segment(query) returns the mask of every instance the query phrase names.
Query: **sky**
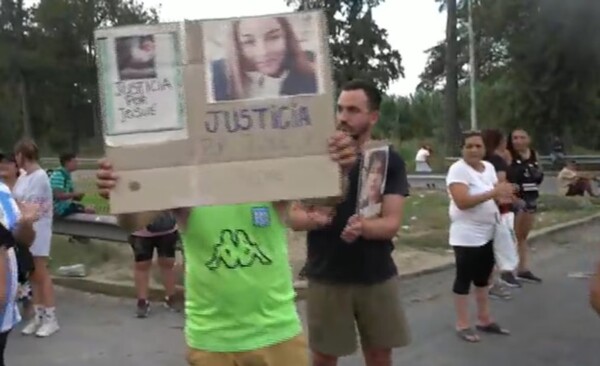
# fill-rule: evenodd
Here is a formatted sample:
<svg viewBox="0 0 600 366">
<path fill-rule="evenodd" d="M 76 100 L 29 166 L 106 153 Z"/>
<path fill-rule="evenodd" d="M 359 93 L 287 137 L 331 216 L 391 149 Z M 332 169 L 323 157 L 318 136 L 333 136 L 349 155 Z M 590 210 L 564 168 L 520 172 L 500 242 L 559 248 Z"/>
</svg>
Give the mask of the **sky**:
<svg viewBox="0 0 600 366">
<path fill-rule="evenodd" d="M 390 86 L 389 93 L 399 95 L 409 95 L 414 91 L 419 81 L 419 74 L 423 71 L 427 58 L 424 52 L 445 38 L 445 14 L 439 13 L 437 4 L 432 0 L 387 0 L 374 10 L 375 19 L 379 26 L 387 29 L 389 34 L 388 40 L 392 47 L 400 51 L 403 58 L 403 64 L 405 71 L 405 78 L 396 81 Z M 160 6 L 160 21 L 175 21 L 246 16 L 286 12 L 291 10 L 285 4 L 285 0 L 216 0 L 207 5 L 207 1 L 179 0 L 141 0 L 148 6 L 156 7 Z M 38 1 L 25 0 L 30 4 Z"/>
</svg>

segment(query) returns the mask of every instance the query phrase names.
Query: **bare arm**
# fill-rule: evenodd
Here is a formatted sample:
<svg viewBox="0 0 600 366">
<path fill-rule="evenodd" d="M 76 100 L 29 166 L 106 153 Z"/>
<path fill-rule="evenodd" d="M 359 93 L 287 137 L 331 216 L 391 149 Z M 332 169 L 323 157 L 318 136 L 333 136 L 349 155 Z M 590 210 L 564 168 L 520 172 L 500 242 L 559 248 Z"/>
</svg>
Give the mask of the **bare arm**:
<svg viewBox="0 0 600 366">
<path fill-rule="evenodd" d="M 362 235 L 365 239 L 374 240 L 390 240 L 394 238 L 398 232 L 402 221 L 404 202 L 404 196 L 393 194 L 383 196 L 381 217 L 363 220 Z"/>
<path fill-rule="evenodd" d="M 287 221 L 287 225 L 294 231 L 310 231 L 319 229 L 330 223 L 333 215 L 333 208 L 327 207 L 307 207 L 299 202 L 294 202 L 289 205 Z"/>
<path fill-rule="evenodd" d="M 449 187 L 450 192 L 451 196 L 457 207 L 461 210 L 466 210 L 474 207 L 482 203 L 495 198 L 496 194 L 494 189 L 481 194 L 471 195 L 469 194 L 469 190 L 467 185 L 462 183 L 452 183 Z"/>
</svg>

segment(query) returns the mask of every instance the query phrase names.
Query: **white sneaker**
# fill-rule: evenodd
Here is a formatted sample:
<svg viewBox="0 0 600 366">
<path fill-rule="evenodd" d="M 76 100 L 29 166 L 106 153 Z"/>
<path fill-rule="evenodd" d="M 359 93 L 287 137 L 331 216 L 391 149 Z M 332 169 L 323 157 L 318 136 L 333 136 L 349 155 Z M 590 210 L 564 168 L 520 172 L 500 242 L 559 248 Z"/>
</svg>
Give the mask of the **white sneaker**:
<svg viewBox="0 0 600 366">
<path fill-rule="evenodd" d="M 24 335 L 32 335 L 38 331 L 42 325 L 42 320 L 43 318 L 38 316 L 34 316 L 22 330 L 21 333 Z"/>
<path fill-rule="evenodd" d="M 38 337 L 47 337 L 57 332 L 60 328 L 56 318 L 53 318 L 45 317 L 42 322 L 42 324 L 39 328 L 35 334 Z"/>
</svg>

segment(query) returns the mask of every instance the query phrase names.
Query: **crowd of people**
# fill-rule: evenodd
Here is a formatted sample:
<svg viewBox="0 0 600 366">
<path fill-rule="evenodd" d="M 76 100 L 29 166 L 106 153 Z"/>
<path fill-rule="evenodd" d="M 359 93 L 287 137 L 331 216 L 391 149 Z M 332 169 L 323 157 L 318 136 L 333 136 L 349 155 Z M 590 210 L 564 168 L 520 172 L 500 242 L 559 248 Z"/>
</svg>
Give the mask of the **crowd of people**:
<svg viewBox="0 0 600 366">
<path fill-rule="evenodd" d="M 137 317 L 147 317 L 149 309 L 147 294 L 148 272 L 156 248 L 166 290 L 165 304 L 175 309 L 184 304 L 187 360 L 191 366 L 308 365 L 310 348 L 313 366 L 335 366 L 339 358 L 354 353 L 359 339 L 366 366 L 392 366 L 392 349 L 409 345 L 411 338 L 397 283 L 397 269 L 392 257 L 393 241 L 401 225 L 404 202 L 409 193 L 405 162 L 390 148 L 380 213 L 369 219 L 357 214 L 361 149 L 369 141 L 373 127 L 377 123 L 382 95 L 370 82 L 355 80 L 343 85 L 337 103 L 337 123 L 340 129 L 327 139 L 330 157 L 350 180 L 346 195 L 336 207 L 309 206 L 298 202 L 259 202 L 220 206 L 184 207 L 162 212 L 147 212 L 119 215 L 118 223 L 130 232 L 135 261 L 135 281 L 138 292 Z M 498 130 L 464 133 L 462 143 L 462 157 L 448 170 L 447 185 L 450 198 L 449 242 L 455 253 L 456 273 L 453 285 L 457 336 L 468 342 L 478 342 L 480 333 L 507 335 L 511 333 L 491 316 L 489 297 L 510 298 L 509 287 L 522 287 L 521 282 L 543 282 L 530 269 L 527 239 L 535 217 L 540 185 L 544 176 L 526 130 L 516 129 L 506 137 Z M 0 347 L 5 347 L 7 335 L 21 318 L 16 307 L 17 251 L 26 248 L 32 255 L 33 268 L 27 278 L 31 283 L 34 315 L 21 332 L 45 338 L 58 330 L 51 279 L 47 268 L 53 216 L 92 211 L 80 203 L 83 195 L 75 191 L 70 173 L 76 169 L 75 154 L 61 156 L 61 168 L 48 176 L 38 163 L 38 149 L 30 140 L 16 144 L 14 155 L 0 157 L 3 182 L 0 186 L 1 221 L 0 230 L 0 294 L 9 294 L 0 298 L 4 306 L 0 334 Z M 304 271 L 308 281 L 307 341 L 296 309 L 292 273 L 289 263 L 287 229 L 307 232 L 307 261 Z M 519 261 L 514 271 L 495 269 L 494 238 L 500 216 L 514 213 L 514 232 Z M 102 160 L 96 175 L 100 194 L 107 198 L 118 183 L 119 174 L 108 160 Z M 173 271 L 175 247 L 180 234 L 185 258 L 185 302 L 177 296 Z M 477 307 L 477 323 L 473 328 L 469 319 L 469 293 L 473 284 Z M 592 299 L 600 304 L 600 295 Z"/>
</svg>

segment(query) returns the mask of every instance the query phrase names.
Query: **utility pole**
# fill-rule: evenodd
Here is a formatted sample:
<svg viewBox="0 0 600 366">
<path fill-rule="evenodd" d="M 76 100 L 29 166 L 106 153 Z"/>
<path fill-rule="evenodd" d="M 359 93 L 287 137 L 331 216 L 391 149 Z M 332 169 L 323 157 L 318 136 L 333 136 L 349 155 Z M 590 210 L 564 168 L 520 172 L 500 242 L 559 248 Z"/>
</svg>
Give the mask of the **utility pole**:
<svg viewBox="0 0 600 366">
<path fill-rule="evenodd" d="M 477 130 L 478 128 L 477 118 L 476 87 L 476 70 L 475 47 L 475 40 L 473 22 L 473 0 L 468 0 L 468 19 L 469 17 L 468 26 L 469 40 L 470 82 L 470 104 L 471 130 Z"/>
</svg>

